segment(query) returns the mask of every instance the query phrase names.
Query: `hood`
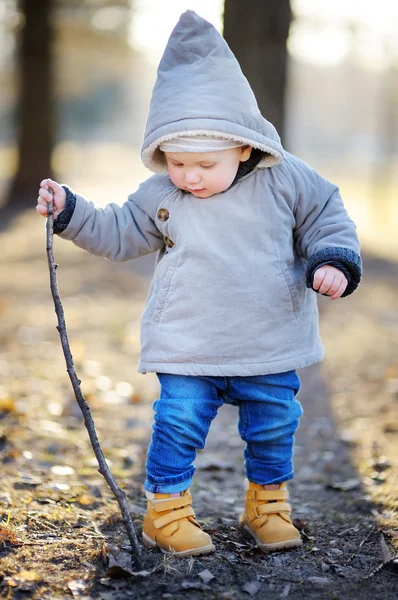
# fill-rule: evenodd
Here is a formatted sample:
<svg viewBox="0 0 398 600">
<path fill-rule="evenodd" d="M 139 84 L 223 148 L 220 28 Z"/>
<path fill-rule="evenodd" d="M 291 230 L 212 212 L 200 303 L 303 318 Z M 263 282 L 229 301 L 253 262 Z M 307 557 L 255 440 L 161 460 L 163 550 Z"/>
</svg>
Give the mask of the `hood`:
<svg viewBox="0 0 398 600">
<path fill-rule="evenodd" d="M 283 157 L 283 150 L 278 133 L 272 124 L 261 115 L 254 94 L 235 57 L 226 42 L 213 25 L 193 12 L 189 10 L 182 14 L 169 39 L 157 71 L 157 79 L 153 90 L 141 154 L 144 165 L 155 173 L 166 173 L 167 169 L 163 154 L 159 149 L 159 144 L 164 141 L 182 135 L 206 135 L 235 140 L 246 143 L 267 153 L 257 166 L 259 168 L 269 167 L 279 163 Z"/>
</svg>

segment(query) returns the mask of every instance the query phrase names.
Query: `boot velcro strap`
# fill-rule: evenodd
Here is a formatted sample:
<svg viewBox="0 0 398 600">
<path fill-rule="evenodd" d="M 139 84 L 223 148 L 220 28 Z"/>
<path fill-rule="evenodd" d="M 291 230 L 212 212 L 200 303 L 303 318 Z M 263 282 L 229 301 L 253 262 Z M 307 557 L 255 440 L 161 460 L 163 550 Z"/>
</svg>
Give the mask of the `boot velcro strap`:
<svg viewBox="0 0 398 600">
<path fill-rule="evenodd" d="M 157 512 L 163 512 L 168 510 L 172 510 L 177 508 L 181 508 L 188 505 L 192 504 L 192 495 L 188 494 L 189 495 L 172 498 L 165 500 L 156 501 L 152 501 L 152 505 L 153 509 Z"/>
<path fill-rule="evenodd" d="M 195 514 L 191 506 L 180 510 L 173 510 L 166 514 L 153 521 L 153 525 L 158 529 L 160 529 L 166 525 L 173 522 L 184 518 L 191 517 L 195 517 Z"/>
<path fill-rule="evenodd" d="M 282 512 L 286 512 L 291 513 L 291 506 L 289 503 L 281 502 L 274 502 L 276 503 L 271 503 L 260 505 L 254 506 L 253 509 L 257 517 L 263 516 L 267 514 L 276 514 Z"/>
<path fill-rule="evenodd" d="M 249 501 L 253 501 L 264 500 L 268 501 L 273 500 L 287 500 L 289 496 L 289 493 L 287 489 L 271 490 L 257 490 L 248 490 L 246 494 L 246 499 Z"/>
</svg>

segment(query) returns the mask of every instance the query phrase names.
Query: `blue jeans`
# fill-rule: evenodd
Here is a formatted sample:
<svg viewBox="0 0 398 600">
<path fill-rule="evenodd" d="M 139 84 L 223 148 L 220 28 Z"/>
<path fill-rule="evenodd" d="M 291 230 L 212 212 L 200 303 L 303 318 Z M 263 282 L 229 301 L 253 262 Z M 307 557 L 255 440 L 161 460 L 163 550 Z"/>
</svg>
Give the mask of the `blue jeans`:
<svg viewBox="0 0 398 600">
<path fill-rule="evenodd" d="M 169 374 L 158 374 L 161 387 L 160 398 L 154 402 L 155 417 L 152 437 L 147 456 L 145 489 L 151 492 L 168 493 L 183 491 L 190 486 L 195 470 L 194 463 L 197 449 L 203 449 L 210 425 L 220 406 L 224 403 L 236 405 L 239 410 L 238 428 L 241 438 L 247 443 L 244 454 L 246 476 L 251 481 L 262 485 L 282 482 L 293 478 L 293 454 L 294 436 L 302 411 L 300 403 L 295 399 L 300 387 L 300 380 L 294 370 L 286 373 L 247 377 L 229 377 L 185 376 Z"/>
</svg>

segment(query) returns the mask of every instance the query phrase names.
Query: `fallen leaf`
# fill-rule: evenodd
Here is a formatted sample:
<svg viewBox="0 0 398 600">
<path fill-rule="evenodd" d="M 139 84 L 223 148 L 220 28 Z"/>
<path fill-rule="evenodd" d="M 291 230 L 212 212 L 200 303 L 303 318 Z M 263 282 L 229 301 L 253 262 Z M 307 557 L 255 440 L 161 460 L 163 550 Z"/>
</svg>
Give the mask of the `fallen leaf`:
<svg viewBox="0 0 398 600">
<path fill-rule="evenodd" d="M 350 491 L 355 489 L 359 489 L 361 485 L 361 480 L 360 480 L 356 478 L 352 478 L 344 481 L 326 484 L 326 488 L 329 488 L 340 491 Z"/>
<path fill-rule="evenodd" d="M 18 575 L 18 577 L 27 581 L 38 581 L 39 579 L 39 577 L 37 573 L 31 570 L 22 570 Z"/>
<path fill-rule="evenodd" d="M 86 596 L 87 588 L 91 583 L 87 580 L 73 580 L 67 583 L 68 587 L 72 593 L 73 597 L 80 600 L 84 600 L 90 597 Z"/>
<path fill-rule="evenodd" d="M 232 544 L 238 548 L 239 549 L 244 549 L 249 548 L 247 547 L 252 545 L 247 543 L 242 543 L 236 542 L 232 540 L 227 540 L 228 543 Z"/>
<path fill-rule="evenodd" d="M 330 548 L 327 552 L 328 555 L 331 556 L 340 556 L 344 553 L 343 552 L 341 549 L 337 548 Z"/>
<path fill-rule="evenodd" d="M 65 483 L 59 482 L 51 482 L 45 486 L 52 490 L 59 491 L 66 491 L 70 490 L 70 485 Z"/>
<path fill-rule="evenodd" d="M 97 504 L 99 500 L 90 494 L 84 493 L 82 494 L 76 498 L 76 501 L 79 505 L 84 506 L 91 506 Z"/>
<path fill-rule="evenodd" d="M 305 521 L 301 519 L 297 518 L 293 520 L 293 523 L 296 528 L 300 530 L 299 531 L 307 533 L 309 530 L 309 525 L 308 521 Z"/>
<path fill-rule="evenodd" d="M 32 489 L 37 487 L 42 484 L 42 481 L 28 474 L 24 473 L 20 475 L 19 480 L 14 483 L 13 487 L 16 489 L 24 490 L 25 489 Z"/>
<path fill-rule="evenodd" d="M 122 519 L 120 513 L 116 512 L 107 517 L 104 524 L 107 526 L 114 526 L 118 524 Z"/>
<path fill-rule="evenodd" d="M 387 562 L 391 561 L 392 557 L 392 555 L 390 551 L 383 535 L 384 534 L 381 534 L 380 539 L 381 546 L 382 548 L 383 558 L 385 562 Z"/>
<path fill-rule="evenodd" d="M 205 569 L 199 573 L 198 576 L 202 579 L 203 583 L 207 584 L 208 583 L 213 579 L 214 579 L 214 575 L 207 569 Z"/>
<path fill-rule="evenodd" d="M 352 580 L 356 574 L 357 572 L 356 570 L 349 566 L 345 566 L 337 564 L 332 564 L 334 565 L 331 565 L 332 570 L 341 577 L 347 578 Z"/>
<path fill-rule="evenodd" d="M 322 587 L 329 585 L 331 582 L 331 580 L 325 577 L 321 577 L 313 576 L 314 577 L 309 577 L 307 581 L 312 584 L 317 586 Z"/>
<path fill-rule="evenodd" d="M 116 554 L 109 554 L 107 560 L 108 564 L 107 575 L 111 577 L 125 577 L 133 574 L 131 555 L 121 551 Z"/>
<path fill-rule="evenodd" d="M 257 593 L 260 588 L 260 583 L 255 581 L 245 583 L 242 587 L 242 590 L 251 596 L 253 596 Z"/>
<path fill-rule="evenodd" d="M 6 528 L 1 525 L 0 526 L 0 544 L 4 542 L 8 543 L 12 545 L 17 545 L 21 544 L 21 542 L 11 530 Z"/>
<path fill-rule="evenodd" d="M 282 600 L 286 599 L 288 596 L 290 592 L 290 584 L 287 584 L 284 588 L 282 592 L 279 597 Z"/>
<path fill-rule="evenodd" d="M 131 554 L 123 551 L 116 546 L 104 543 L 101 548 L 101 554 L 108 567 L 107 572 L 107 577 L 118 578 L 131 576 L 138 577 L 146 577 L 155 572 L 159 568 L 156 566 L 151 570 L 134 571 L 132 564 L 133 558 Z"/>
<path fill-rule="evenodd" d="M 203 583 L 202 583 L 194 581 L 185 580 L 181 582 L 181 588 L 186 589 L 188 589 L 209 590 L 211 588 Z"/>
<path fill-rule="evenodd" d="M 377 471 L 383 471 L 391 468 L 391 464 L 392 463 L 387 460 L 386 456 L 383 455 L 374 460 L 373 465 L 374 469 Z"/>
<path fill-rule="evenodd" d="M 26 592 L 33 591 L 37 585 L 37 583 L 40 579 L 38 575 L 35 571 L 29 570 L 24 570 L 9 578 L 4 578 L 9 587 L 13 587 L 18 588 L 19 591 L 24 591 Z"/>
</svg>

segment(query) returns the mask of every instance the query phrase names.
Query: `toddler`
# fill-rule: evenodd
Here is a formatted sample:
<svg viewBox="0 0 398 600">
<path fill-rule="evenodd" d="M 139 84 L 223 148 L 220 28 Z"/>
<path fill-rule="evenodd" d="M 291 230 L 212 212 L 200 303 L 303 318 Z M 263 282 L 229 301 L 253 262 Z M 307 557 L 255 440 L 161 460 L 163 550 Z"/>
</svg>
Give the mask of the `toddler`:
<svg viewBox="0 0 398 600">
<path fill-rule="evenodd" d="M 155 173 L 121 207 L 113 203 L 100 210 L 81 196 L 47 178 L 41 182 L 37 211 L 46 217 L 50 186 L 54 189 L 55 233 L 92 253 L 121 262 L 156 251 L 159 256 L 141 324 L 141 354 L 138 372 L 156 372 L 161 385 L 160 397 L 154 404 L 155 415 L 152 439 L 147 456 L 145 488 L 148 502 L 143 528 L 143 543 L 182 556 L 202 554 L 215 550 L 211 539 L 195 519 L 190 491 L 197 448 L 203 448 L 212 419 L 223 402 L 239 407 L 238 431 L 246 444 L 244 459 L 247 479 L 246 504 L 240 521 L 264 552 L 300 546 L 300 534 L 292 523 L 286 482 L 293 477 L 293 439 L 303 410 L 296 398 L 300 384 L 296 371 L 322 359 L 323 352 L 318 330 L 318 315 L 315 291 L 335 299 L 352 294 L 361 280 L 361 263 L 355 227 L 346 212 L 337 187 L 320 176 L 305 163 L 285 151 L 274 127 L 261 116 L 252 91 L 228 45 L 212 25 L 190 10 L 182 15 L 169 40 L 159 66 L 151 102 L 142 150 L 142 162 Z"/>
</svg>

